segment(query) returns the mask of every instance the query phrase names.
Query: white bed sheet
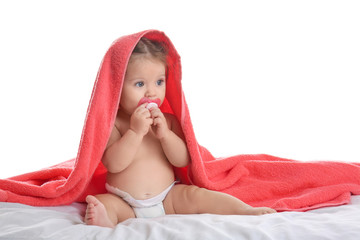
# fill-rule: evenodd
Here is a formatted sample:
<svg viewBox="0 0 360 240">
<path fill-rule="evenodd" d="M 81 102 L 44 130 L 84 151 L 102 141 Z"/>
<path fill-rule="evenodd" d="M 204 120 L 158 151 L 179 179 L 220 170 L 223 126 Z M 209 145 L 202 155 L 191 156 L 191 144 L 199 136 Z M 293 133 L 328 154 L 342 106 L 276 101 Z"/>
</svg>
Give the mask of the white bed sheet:
<svg viewBox="0 0 360 240">
<path fill-rule="evenodd" d="M 306 212 L 286 212 L 260 216 L 226 216 L 206 214 L 198 215 L 172 215 L 151 219 L 130 219 L 118 225 L 113 229 L 84 225 L 83 218 L 85 205 L 77 203 L 68 206 L 50 207 L 35 207 L 14 203 L 0 203 L 0 239 L 134 239 L 138 240 L 145 239 L 212 239 L 217 240 L 222 239 L 307 239 L 340 239 L 344 240 L 355 239 L 360 239 L 360 196 L 352 196 L 351 203 L 343 206 L 323 208 Z"/>
</svg>

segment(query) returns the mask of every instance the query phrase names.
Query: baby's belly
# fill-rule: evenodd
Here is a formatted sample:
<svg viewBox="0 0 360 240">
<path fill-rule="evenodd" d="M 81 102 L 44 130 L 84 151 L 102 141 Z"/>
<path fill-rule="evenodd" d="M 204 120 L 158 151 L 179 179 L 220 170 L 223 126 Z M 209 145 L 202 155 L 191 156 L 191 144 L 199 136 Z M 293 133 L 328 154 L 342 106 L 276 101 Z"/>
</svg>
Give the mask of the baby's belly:
<svg viewBox="0 0 360 240">
<path fill-rule="evenodd" d="M 108 173 L 107 178 L 107 183 L 114 187 L 115 187 L 130 194 L 134 198 L 140 200 L 151 198 L 157 195 L 171 185 L 174 181 L 174 174 L 172 166 L 167 162 L 155 160 L 143 160 L 136 162 L 123 171 L 119 173 Z"/>
</svg>

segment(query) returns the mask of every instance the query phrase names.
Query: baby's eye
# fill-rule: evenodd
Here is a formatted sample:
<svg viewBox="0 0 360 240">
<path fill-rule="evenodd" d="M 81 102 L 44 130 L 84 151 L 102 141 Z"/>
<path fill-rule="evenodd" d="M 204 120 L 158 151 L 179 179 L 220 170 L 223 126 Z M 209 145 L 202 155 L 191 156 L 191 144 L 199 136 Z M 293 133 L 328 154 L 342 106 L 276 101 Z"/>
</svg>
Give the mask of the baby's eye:
<svg viewBox="0 0 360 240">
<path fill-rule="evenodd" d="M 144 86 L 144 82 L 138 82 L 134 85 L 137 87 L 143 87 Z"/>
<path fill-rule="evenodd" d="M 160 86 L 164 84 L 166 82 L 162 79 L 160 79 L 155 83 L 159 86 Z"/>
</svg>

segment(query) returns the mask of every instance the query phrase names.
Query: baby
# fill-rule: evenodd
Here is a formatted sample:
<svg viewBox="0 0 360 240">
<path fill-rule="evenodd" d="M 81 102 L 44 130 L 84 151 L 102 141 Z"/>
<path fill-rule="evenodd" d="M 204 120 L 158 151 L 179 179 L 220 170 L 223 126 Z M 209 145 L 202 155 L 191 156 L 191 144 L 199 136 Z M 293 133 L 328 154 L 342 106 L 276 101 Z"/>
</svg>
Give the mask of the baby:
<svg viewBox="0 0 360 240">
<path fill-rule="evenodd" d="M 86 199 L 88 204 L 85 217 L 86 224 L 108 227 L 114 227 L 119 223 L 129 218 L 140 217 L 148 218 L 162 216 L 166 214 L 195 214 L 202 213 L 244 215 L 258 215 L 272 213 L 277 211 L 265 207 L 255 208 L 228 194 L 209 190 L 192 185 L 176 184 L 173 167 L 184 167 L 189 164 L 190 158 L 180 125 L 173 115 L 166 113 L 162 113 L 159 107 L 165 99 L 166 87 L 166 72 L 167 64 L 166 59 L 167 53 L 163 46 L 157 42 L 142 38 L 135 47 L 128 63 L 121 96 L 119 108 L 113 128 L 102 159 L 103 164 L 108 169 L 106 188 L 109 193 L 93 196 L 89 195 Z"/>
</svg>

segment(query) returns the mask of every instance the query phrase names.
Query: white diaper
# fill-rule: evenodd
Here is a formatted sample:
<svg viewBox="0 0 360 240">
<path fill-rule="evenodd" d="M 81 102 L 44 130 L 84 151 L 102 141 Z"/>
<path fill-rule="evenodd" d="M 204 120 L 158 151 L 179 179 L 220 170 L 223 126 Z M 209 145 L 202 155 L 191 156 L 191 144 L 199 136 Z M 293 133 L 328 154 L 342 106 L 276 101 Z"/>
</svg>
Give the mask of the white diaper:
<svg viewBox="0 0 360 240">
<path fill-rule="evenodd" d="M 110 185 L 106 182 L 105 186 L 108 192 L 112 193 L 120 197 L 130 205 L 133 209 L 137 218 L 149 218 L 163 216 L 165 215 L 165 209 L 164 211 L 163 201 L 169 192 L 176 182 L 174 182 L 166 189 L 162 192 L 156 196 L 148 199 L 143 200 L 139 200 L 135 199 L 128 193 Z"/>
</svg>

